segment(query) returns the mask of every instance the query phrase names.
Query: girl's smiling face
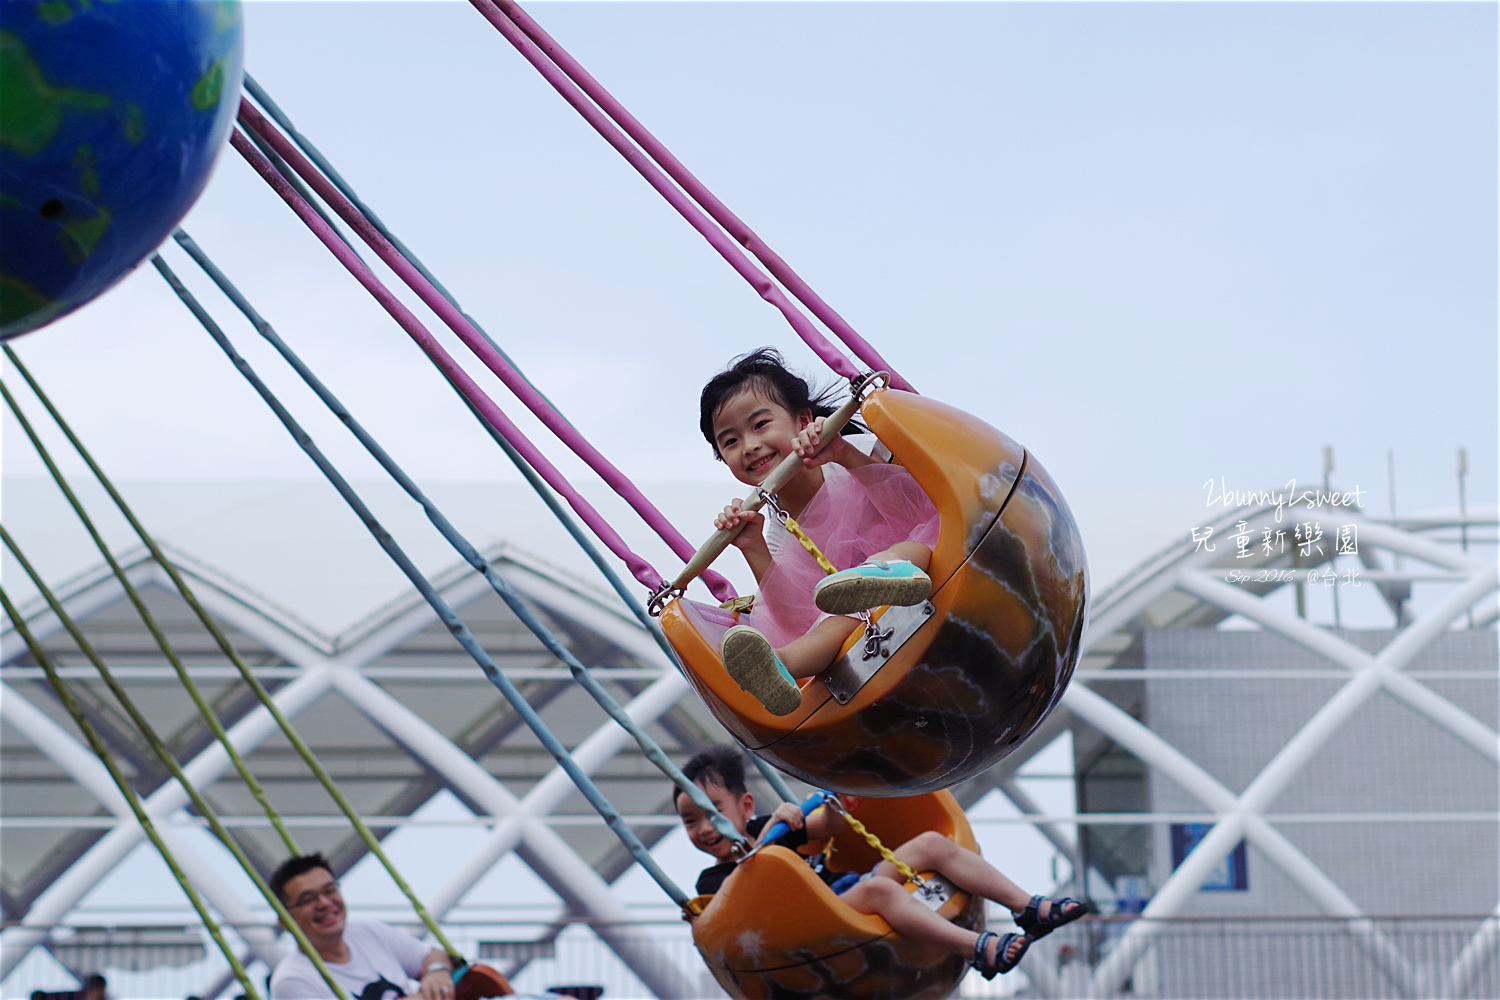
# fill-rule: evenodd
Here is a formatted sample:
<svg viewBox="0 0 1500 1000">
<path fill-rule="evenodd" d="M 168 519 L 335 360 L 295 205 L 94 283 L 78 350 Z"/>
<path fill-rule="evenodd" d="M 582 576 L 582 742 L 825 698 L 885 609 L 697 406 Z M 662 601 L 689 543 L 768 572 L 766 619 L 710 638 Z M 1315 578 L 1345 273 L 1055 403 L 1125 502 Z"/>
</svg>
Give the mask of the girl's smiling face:
<svg viewBox="0 0 1500 1000">
<path fill-rule="evenodd" d="M 795 415 L 782 403 L 772 398 L 763 385 L 753 383 L 724 402 L 714 415 L 713 424 L 714 441 L 720 456 L 737 480 L 748 485 L 760 485 L 787 455 L 793 454 L 793 443 L 797 435 L 814 417 L 809 409 Z"/>
</svg>

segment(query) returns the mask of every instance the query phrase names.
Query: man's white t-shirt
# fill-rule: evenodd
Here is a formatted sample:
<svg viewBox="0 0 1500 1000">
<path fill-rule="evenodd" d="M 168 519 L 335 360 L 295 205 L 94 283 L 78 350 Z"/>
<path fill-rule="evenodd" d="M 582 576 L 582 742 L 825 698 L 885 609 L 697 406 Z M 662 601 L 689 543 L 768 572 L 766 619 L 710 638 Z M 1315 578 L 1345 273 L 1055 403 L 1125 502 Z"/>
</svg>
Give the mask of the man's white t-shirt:
<svg viewBox="0 0 1500 1000">
<path fill-rule="evenodd" d="M 424 960 L 431 949 L 407 933 L 378 922 L 351 919 L 346 921 L 342 938 L 351 955 L 347 963 L 325 963 L 334 978 L 354 1000 L 392 1000 L 409 995 L 415 987 L 412 982 L 420 977 Z M 331 1000 L 335 995 L 311 961 L 299 950 L 279 962 L 271 976 L 270 997 L 274 1000 Z"/>
</svg>

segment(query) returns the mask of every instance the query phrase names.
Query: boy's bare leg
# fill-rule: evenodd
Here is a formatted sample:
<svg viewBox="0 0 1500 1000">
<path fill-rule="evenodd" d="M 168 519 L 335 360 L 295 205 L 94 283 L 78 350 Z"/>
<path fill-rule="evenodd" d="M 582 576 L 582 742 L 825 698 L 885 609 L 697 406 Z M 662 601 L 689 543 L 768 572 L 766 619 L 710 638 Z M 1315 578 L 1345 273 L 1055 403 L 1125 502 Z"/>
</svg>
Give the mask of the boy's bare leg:
<svg viewBox="0 0 1500 1000">
<path fill-rule="evenodd" d="M 992 900 L 1019 914 L 1032 897 L 977 854 L 935 831 L 928 831 L 908 841 L 895 850 L 895 856 L 915 871 L 937 871 L 961 890 Z M 895 865 L 884 860 L 875 871 L 882 881 L 889 879 L 899 883 L 904 881 Z"/>
<path fill-rule="evenodd" d="M 917 900 L 896 882 L 885 878 L 872 878 L 858 883 L 840 897 L 858 912 L 882 917 L 898 934 L 912 941 L 937 947 L 966 958 L 972 957 L 978 938 L 977 934 L 954 925 Z M 1018 941 L 1012 941 L 1009 954 L 1012 959 L 1022 946 Z"/>
<path fill-rule="evenodd" d="M 845 617 L 833 617 L 822 620 L 801 637 L 776 650 L 783 665 L 795 679 L 812 676 L 828 668 L 833 662 L 843 644 L 856 629 L 862 627 L 862 623 L 857 619 Z"/>
</svg>

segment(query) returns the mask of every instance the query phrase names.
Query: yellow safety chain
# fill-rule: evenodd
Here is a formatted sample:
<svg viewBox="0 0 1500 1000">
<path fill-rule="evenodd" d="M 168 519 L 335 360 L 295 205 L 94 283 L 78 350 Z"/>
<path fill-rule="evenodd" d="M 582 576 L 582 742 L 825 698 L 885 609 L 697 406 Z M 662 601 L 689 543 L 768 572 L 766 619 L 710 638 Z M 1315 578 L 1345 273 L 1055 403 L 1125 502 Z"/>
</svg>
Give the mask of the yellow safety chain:
<svg viewBox="0 0 1500 1000">
<path fill-rule="evenodd" d="M 831 863 L 834 847 L 834 838 L 830 837 L 826 839 L 824 848 L 821 852 L 822 858 L 822 863 L 825 868 Z"/>
<path fill-rule="evenodd" d="M 800 542 L 804 548 L 812 555 L 826 574 L 830 575 L 839 571 L 820 551 L 813 540 L 805 534 L 798 523 L 788 514 L 784 519 L 783 524 Z"/>
<path fill-rule="evenodd" d="M 864 837 L 871 847 L 877 851 L 884 859 L 894 864 L 905 880 L 920 888 L 926 887 L 926 881 L 908 865 L 898 859 L 890 849 L 884 846 L 876 834 L 870 831 L 840 803 L 837 807 L 844 816 L 849 826 L 857 833 Z M 838 802 L 837 798 L 831 801 Z"/>
<path fill-rule="evenodd" d="M 837 568 L 823 555 L 813 540 L 804 532 L 800 526 L 777 502 L 774 496 L 762 491 L 761 495 L 765 506 L 769 508 L 778 521 L 786 527 L 789 532 L 795 536 L 807 552 L 812 555 L 827 576 L 838 572 Z"/>
</svg>

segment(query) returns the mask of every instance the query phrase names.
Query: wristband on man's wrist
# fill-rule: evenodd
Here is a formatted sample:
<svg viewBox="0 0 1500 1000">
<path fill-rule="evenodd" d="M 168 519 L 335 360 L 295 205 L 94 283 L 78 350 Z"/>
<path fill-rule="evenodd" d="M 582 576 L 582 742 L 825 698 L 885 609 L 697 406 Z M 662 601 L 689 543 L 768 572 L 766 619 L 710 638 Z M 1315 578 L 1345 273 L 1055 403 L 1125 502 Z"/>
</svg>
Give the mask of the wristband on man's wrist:
<svg viewBox="0 0 1500 1000">
<path fill-rule="evenodd" d="M 438 960 L 434 960 L 425 967 L 422 974 L 424 976 L 434 971 L 440 970 L 451 974 L 452 970 L 451 966 Z"/>
</svg>

